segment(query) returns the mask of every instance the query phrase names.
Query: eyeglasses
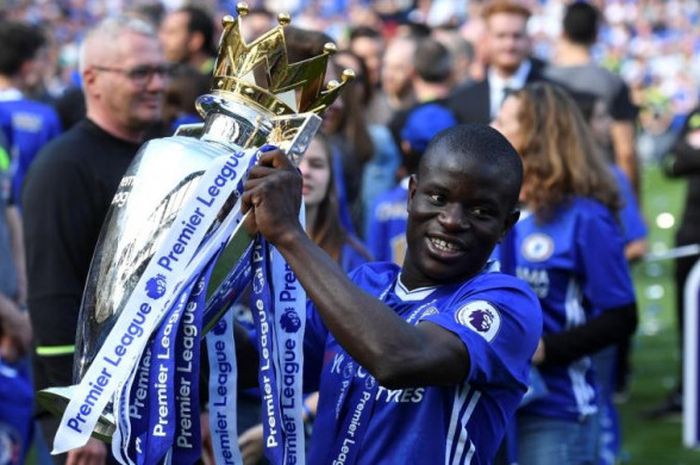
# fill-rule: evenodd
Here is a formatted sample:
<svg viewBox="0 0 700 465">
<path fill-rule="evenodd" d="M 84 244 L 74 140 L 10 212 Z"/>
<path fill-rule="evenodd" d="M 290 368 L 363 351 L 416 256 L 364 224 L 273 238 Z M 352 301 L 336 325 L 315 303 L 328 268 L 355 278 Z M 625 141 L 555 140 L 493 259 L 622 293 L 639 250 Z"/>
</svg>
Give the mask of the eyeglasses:
<svg viewBox="0 0 700 465">
<path fill-rule="evenodd" d="M 172 77 L 174 69 L 171 65 L 165 64 L 159 65 L 141 65 L 128 69 L 99 66 L 94 66 L 91 68 L 101 71 L 120 73 L 124 75 L 133 82 L 138 85 L 147 85 L 151 80 L 155 74 L 165 78 Z"/>
</svg>

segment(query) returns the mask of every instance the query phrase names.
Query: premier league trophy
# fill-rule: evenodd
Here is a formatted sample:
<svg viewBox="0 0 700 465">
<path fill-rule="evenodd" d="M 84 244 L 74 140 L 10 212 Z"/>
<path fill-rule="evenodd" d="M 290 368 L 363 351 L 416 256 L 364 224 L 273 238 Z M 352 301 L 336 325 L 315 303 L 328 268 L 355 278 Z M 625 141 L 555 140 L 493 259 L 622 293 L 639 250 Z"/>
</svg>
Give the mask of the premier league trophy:
<svg viewBox="0 0 700 465">
<path fill-rule="evenodd" d="M 321 122 L 318 114 L 330 104 L 353 75 L 349 69 L 342 74 L 341 82 L 333 81 L 323 86 L 328 59 L 336 48 L 327 43 L 321 55 L 296 63 L 288 63 L 283 27 L 290 23 L 289 15 L 278 15 L 279 26 L 246 45 L 238 23 L 248 10 L 246 4 L 238 4 L 238 18 L 224 17 L 223 30 L 210 93 L 198 98 L 197 107 L 205 123 L 180 127 L 175 136 L 151 141 L 142 147 L 122 180 L 105 221 L 92 260 L 80 311 L 74 370 L 75 386 L 50 388 L 38 394 L 40 403 L 65 419 L 67 434 L 90 434 L 110 440 L 119 421 L 117 408 L 131 409 L 134 399 L 118 408 L 117 394 L 129 376 L 134 377 L 148 337 L 163 323 L 175 314 L 185 289 L 205 294 L 204 331 L 210 329 L 235 299 L 232 273 L 241 273 L 243 257 L 250 257 L 251 238 L 243 231 L 239 197 L 247 168 L 255 162 L 257 149 L 269 144 L 280 148 L 297 164 Z M 209 283 L 194 278 L 207 270 L 213 275 Z M 56 447 L 57 453 L 77 446 L 75 442 Z M 88 418 L 96 414 L 100 417 L 92 425 Z"/>
</svg>

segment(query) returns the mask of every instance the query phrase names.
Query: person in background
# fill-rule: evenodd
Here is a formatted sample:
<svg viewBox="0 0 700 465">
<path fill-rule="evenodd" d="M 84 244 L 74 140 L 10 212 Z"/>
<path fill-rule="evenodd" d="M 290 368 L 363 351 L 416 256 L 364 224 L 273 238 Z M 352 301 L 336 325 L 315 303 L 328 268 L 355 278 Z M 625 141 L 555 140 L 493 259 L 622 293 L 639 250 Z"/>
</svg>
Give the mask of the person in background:
<svg viewBox="0 0 700 465">
<path fill-rule="evenodd" d="M 630 350 L 632 346 L 631 336 L 616 346 L 607 347 L 593 356 L 597 380 L 600 388 L 599 406 L 599 423 L 600 433 L 598 433 L 600 465 L 614 465 L 619 458 L 621 446 L 621 429 L 619 417 L 614 399 L 616 394 L 627 390 L 631 370 L 630 363 Z M 605 157 L 613 174 L 624 203 L 619 213 L 619 219 L 622 226 L 625 256 L 630 264 L 640 260 L 647 251 L 647 237 L 648 231 L 640 210 L 633 187 L 619 166 Z M 609 147 L 611 118 L 607 111 L 607 107 L 604 101 L 592 94 L 577 92 L 569 92 L 588 125 L 592 136 L 598 148 L 602 151 Z"/>
<path fill-rule="evenodd" d="M 453 68 L 452 79 L 454 87 L 467 84 L 472 80 L 470 73 L 475 57 L 475 53 L 473 44 L 464 38 L 458 30 L 447 28 L 438 28 L 433 31 L 433 37 L 449 50 L 452 57 Z"/>
<path fill-rule="evenodd" d="M 411 82 L 414 72 L 413 58 L 416 44 L 416 40 L 410 37 L 398 37 L 391 41 L 388 45 L 382 61 L 381 75 L 382 79 L 381 83 L 382 89 L 386 96 L 392 115 L 397 111 L 404 109 L 414 104 L 415 98 Z"/>
<path fill-rule="evenodd" d="M 15 205 L 21 206 L 21 189 L 27 172 L 36 155 L 43 146 L 61 132 L 61 125 L 56 113 L 50 106 L 27 98 L 23 95 L 25 88 L 30 87 L 40 79 L 38 57 L 40 50 L 44 47 L 46 39 L 38 29 L 24 23 L 9 21 L 0 21 L 0 60 L 0 109 L 8 114 L 10 119 L 11 156 L 12 160 L 11 170 L 12 182 L 11 194 Z"/>
<path fill-rule="evenodd" d="M 686 116 L 682 129 L 678 135 L 671 149 L 663 158 L 663 168 L 666 175 L 675 178 L 686 178 L 688 183 L 681 222 L 675 236 L 675 246 L 682 246 L 700 243 L 700 105 Z M 682 373 L 683 362 L 685 318 L 684 291 L 685 283 L 692 268 L 697 261 L 697 256 L 677 258 L 675 265 L 676 307 L 676 323 L 678 339 L 678 377 L 677 384 L 660 404 L 645 412 L 647 417 L 651 419 L 659 419 L 680 414 L 683 408 Z"/>
<path fill-rule="evenodd" d="M 201 8 L 193 5 L 186 5 L 166 15 L 160 27 L 159 36 L 167 60 L 175 64 L 186 64 L 193 67 L 205 75 L 210 76 L 212 72 L 215 58 L 214 25 L 212 16 Z"/>
<path fill-rule="evenodd" d="M 201 74 L 198 70 L 187 65 L 181 65 L 174 69 L 166 87 L 163 106 L 163 118 L 168 134 L 172 134 L 181 125 L 185 124 L 200 123 L 203 121 L 195 106 L 196 100 L 198 97 L 209 92 L 210 77 Z"/>
<path fill-rule="evenodd" d="M 450 107 L 461 123 L 478 123 L 489 124 L 497 115 L 503 101 L 509 91 L 521 88 L 528 83 L 542 79 L 543 62 L 530 57 L 531 42 L 527 32 L 527 24 L 532 12 L 522 3 L 508 0 L 496 0 L 487 4 L 482 11 L 485 28 L 484 45 L 488 63 L 485 79 L 461 85 L 454 90 L 450 98 Z"/>
<path fill-rule="evenodd" d="M 29 171 L 23 193 L 28 284 L 28 306 L 35 337 L 35 354 L 33 364 L 35 389 L 71 385 L 75 338 L 81 299 L 94 249 L 101 227 L 121 179 L 146 136 L 148 129 L 161 121 L 163 96 L 170 67 L 165 60 L 154 29 L 146 22 L 132 17 L 120 16 L 104 20 L 88 33 L 82 45 L 80 67 L 87 108 L 87 117 L 43 148 Z M 111 458 L 104 443 L 92 437 L 85 446 L 53 457 L 56 464 L 91 463 L 98 465 Z M 42 410 L 39 418 L 47 441 L 52 442 L 60 419 Z"/>
<path fill-rule="evenodd" d="M 632 263 L 641 259 L 648 250 L 647 238 L 648 230 L 641 212 L 638 200 L 631 182 L 620 166 L 613 162 L 610 157 L 604 156 L 614 176 L 623 200 L 623 206 L 620 212 L 620 219 L 623 229 L 625 248 L 625 255 L 628 261 Z M 586 92 L 570 91 L 570 94 L 588 125 L 589 129 L 598 149 L 604 154 L 610 146 L 611 136 L 610 127 L 613 120 L 608 112 L 606 102 L 595 95 Z"/>
<path fill-rule="evenodd" d="M 635 147 L 635 123 L 637 116 L 637 108 L 632 104 L 629 88 L 619 75 L 613 73 L 594 62 L 591 49 L 596 43 L 601 16 L 595 6 L 585 2 L 572 2 L 566 8 L 564 13 L 562 33 L 560 37 L 552 66 L 545 67 L 544 73 L 545 77 L 575 91 L 594 94 L 605 102 L 607 112 L 612 118 L 609 128 L 610 136 L 605 149 L 612 145 L 611 158 L 622 170 L 633 185 L 635 194 L 639 195 L 640 182 Z"/>
<path fill-rule="evenodd" d="M 28 452 L 33 434 L 33 404 L 34 398 L 27 355 L 31 349 L 32 333 L 28 315 L 24 309 L 26 305 L 26 284 L 24 264 L 24 253 L 21 232 L 21 221 L 17 209 L 7 204 L 10 190 L 9 176 L 6 169 L 0 169 L 0 455 L 3 463 L 11 465 L 23 465 Z M 9 148 L 4 130 L 0 127 L 0 154 L 6 153 Z"/>
<path fill-rule="evenodd" d="M 368 123 L 379 124 L 377 125 L 385 124 L 391 116 L 391 107 L 388 101 L 387 97 L 381 89 L 381 84 L 382 62 L 384 54 L 385 44 L 384 39 L 379 31 L 367 26 L 359 26 L 351 29 L 347 49 L 362 60 L 367 70 L 366 77 L 369 85 L 373 90 L 371 98 L 365 106 L 366 116 Z"/>
<path fill-rule="evenodd" d="M 637 322 L 635 295 L 624 251 L 623 236 L 616 216 L 621 204 L 618 189 L 580 113 L 564 90 L 549 84 L 535 82 L 507 97 L 493 126 L 506 136 L 522 157 L 524 168 L 524 179 L 520 199 L 528 214 L 516 224 L 510 237 L 503 242 L 500 252 L 502 269 L 525 280 L 539 297 L 544 317 L 543 334 L 533 359 L 545 386 L 543 394 L 520 408 L 517 415 L 517 462 L 522 465 L 580 465 L 597 463 L 597 400 L 599 392 L 592 367 L 591 356 L 602 349 L 621 342 L 634 333 Z"/>
<path fill-rule="evenodd" d="M 395 173 L 400 163 L 399 151 L 388 129 L 381 125 L 367 123 L 365 118 L 364 93 L 368 85 L 366 69 L 361 59 L 349 51 L 339 51 L 334 57 L 335 75 L 340 75 L 345 68 L 355 70 L 356 78 L 334 103 L 325 111 L 321 131 L 327 136 L 334 152 L 334 169 L 339 191 L 341 219 L 348 230 L 359 235 L 364 232 L 365 222 L 376 196 L 394 187 L 396 183 Z"/>
<path fill-rule="evenodd" d="M 415 104 L 408 108 L 395 114 L 389 125 L 397 144 L 401 144 L 401 135 L 407 116 L 416 108 L 426 104 L 431 103 L 449 108 L 449 96 L 453 86 L 453 78 L 454 72 L 452 56 L 449 50 L 436 39 L 430 37 L 418 40 L 414 53 L 413 60 L 415 72 L 412 77 L 411 82 L 416 100 Z"/>
</svg>

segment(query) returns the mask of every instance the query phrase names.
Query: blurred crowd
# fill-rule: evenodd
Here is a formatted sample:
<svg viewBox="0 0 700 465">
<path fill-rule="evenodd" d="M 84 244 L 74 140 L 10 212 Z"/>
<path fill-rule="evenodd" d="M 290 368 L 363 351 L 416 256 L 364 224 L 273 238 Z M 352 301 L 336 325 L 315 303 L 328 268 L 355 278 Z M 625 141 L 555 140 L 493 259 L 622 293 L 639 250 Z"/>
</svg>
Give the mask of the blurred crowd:
<svg viewBox="0 0 700 465">
<path fill-rule="evenodd" d="M 250 0 L 243 33 L 251 41 L 277 24 L 276 11 L 293 14 L 286 38 L 291 58 L 302 59 L 319 53 L 328 39 L 338 43 L 329 76 L 338 78 L 347 67 L 355 71 L 356 80 L 325 114 L 321 133 L 303 167 L 308 232 L 347 271 L 370 258 L 401 263 L 405 252 L 406 204 L 409 180 L 430 140 L 439 132 L 458 123 L 493 123 L 521 154 L 537 141 L 522 141 L 525 124 L 520 107 L 540 94 L 565 101 L 545 112 L 577 107 L 583 122 L 590 126 L 590 145 L 599 148 L 607 165 L 586 161 L 602 173 L 611 167 L 624 203 L 610 201 L 611 211 L 624 204 L 619 217 L 625 228 L 623 260 L 636 261 L 646 253 L 646 228 L 638 208 L 639 164 L 660 160 L 680 137 L 690 132 L 697 140 L 700 114 L 693 114 L 700 100 L 700 3 L 693 0 L 593 0 L 601 15 L 587 18 L 588 10 L 579 11 L 565 32 L 564 14 L 571 2 L 560 0 L 525 0 L 494 8 L 491 2 L 472 0 Z M 8 49 L 0 55 L 0 162 L 3 189 L 0 228 L 0 322 L 0 367 L 7 379 L 28 380 L 27 366 L 20 366 L 26 352 L 35 349 L 34 382 L 40 387 L 69 383 L 77 310 L 99 229 L 125 170 L 142 141 L 171 135 L 180 124 L 201 122 L 194 99 L 208 90 L 221 28 L 219 18 L 236 10 L 234 1 L 130 0 L 5 0 L 0 6 L 0 44 Z M 617 371 L 605 366 L 614 379 L 607 395 L 626 388 L 628 340 L 605 340 L 616 345 Z M 542 80 L 563 83 L 571 94 L 568 98 L 548 88 L 525 87 Z M 662 411 L 679 409 L 680 386 Z M 679 243 L 697 243 L 698 231 L 690 229 Z M 32 347 L 29 323 L 23 310 L 29 306 L 36 338 Z M 514 109 L 511 114 L 499 113 L 509 96 Z M 104 458 L 106 451 L 95 444 L 89 453 Z M 126 18 L 104 26 L 103 19 L 127 14 Z M 101 161 L 89 157 L 90 147 L 104 155 Z M 56 425 L 42 424 L 48 438 Z M 695 139 L 687 150 L 699 150 Z M 672 175 L 694 173 L 677 169 Z M 690 215 L 687 224 L 699 224 Z M 635 325 L 628 320 L 625 332 Z"/>
</svg>

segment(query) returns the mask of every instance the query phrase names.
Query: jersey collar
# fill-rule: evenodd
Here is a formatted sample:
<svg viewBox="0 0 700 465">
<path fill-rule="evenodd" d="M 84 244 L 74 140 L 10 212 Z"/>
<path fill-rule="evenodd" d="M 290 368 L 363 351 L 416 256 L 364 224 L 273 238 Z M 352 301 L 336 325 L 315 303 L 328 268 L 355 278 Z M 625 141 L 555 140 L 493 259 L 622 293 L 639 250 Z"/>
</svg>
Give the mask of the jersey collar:
<svg viewBox="0 0 700 465">
<path fill-rule="evenodd" d="M 433 293 L 439 286 L 422 287 L 410 290 L 401 282 L 401 275 L 399 274 L 394 287 L 394 292 L 397 297 L 403 301 L 419 301 L 423 300 Z"/>
</svg>

